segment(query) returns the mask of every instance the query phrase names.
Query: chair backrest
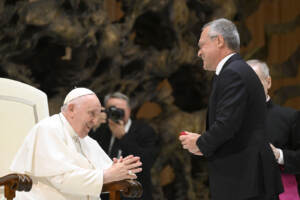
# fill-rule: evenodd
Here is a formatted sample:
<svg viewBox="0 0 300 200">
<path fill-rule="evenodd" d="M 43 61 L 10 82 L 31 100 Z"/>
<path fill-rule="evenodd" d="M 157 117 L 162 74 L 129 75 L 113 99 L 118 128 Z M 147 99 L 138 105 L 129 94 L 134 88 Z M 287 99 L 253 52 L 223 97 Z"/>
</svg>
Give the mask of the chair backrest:
<svg viewBox="0 0 300 200">
<path fill-rule="evenodd" d="M 4 78 L 0 78 L 0 177 L 12 172 L 10 172 L 9 167 L 17 151 L 23 142 L 25 137 L 33 126 L 35 124 L 42 119 L 49 116 L 49 112 L 48 105 L 47 95 L 43 92 L 29 85 L 16 81 Z"/>
</svg>

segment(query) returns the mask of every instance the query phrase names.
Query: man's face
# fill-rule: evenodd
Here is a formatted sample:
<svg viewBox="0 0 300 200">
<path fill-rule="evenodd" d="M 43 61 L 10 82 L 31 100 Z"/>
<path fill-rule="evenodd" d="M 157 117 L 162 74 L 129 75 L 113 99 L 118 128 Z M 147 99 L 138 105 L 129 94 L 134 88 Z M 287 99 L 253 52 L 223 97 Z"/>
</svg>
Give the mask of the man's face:
<svg viewBox="0 0 300 200">
<path fill-rule="evenodd" d="M 101 105 L 99 100 L 96 95 L 87 95 L 85 96 L 79 97 L 78 102 L 75 104 L 69 103 L 72 104 L 68 106 L 68 110 L 70 113 L 71 119 L 70 123 L 73 128 L 80 138 L 83 138 L 87 136 L 90 130 L 96 126 L 97 126 L 99 115 L 101 111 Z"/>
<path fill-rule="evenodd" d="M 202 32 L 198 44 L 199 48 L 198 53 L 198 57 L 201 57 L 203 61 L 203 68 L 206 70 L 211 71 L 215 71 L 219 60 L 218 59 L 218 50 L 219 50 L 217 46 L 217 37 L 211 38 L 209 36 L 209 27 L 206 27 Z"/>
<path fill-rule="evenodd" d="M 271 85 L 271 79 L 270 75 L 269 77 L 264 77 L 264 76 L 259 67 L 257 66 L 251 66 L 256 73 L 260 80 L 263 86 L 266 97 L 268 96 L 268 90 L 270 89 Z"/>
<path fill-rule="evenodd" d="M 124 123 L 128 123 L 127 122 L 130 117 L 131 110 L 130 109 L 126 101 L 127 100 L 116 98 L 110 98 L 106 103 L 105 107 L 108 108 L 112 106 L 114 106 L 120 109 L 123 109 L 124 111 L 124 117 L 123 119 Z"/>
</svg>

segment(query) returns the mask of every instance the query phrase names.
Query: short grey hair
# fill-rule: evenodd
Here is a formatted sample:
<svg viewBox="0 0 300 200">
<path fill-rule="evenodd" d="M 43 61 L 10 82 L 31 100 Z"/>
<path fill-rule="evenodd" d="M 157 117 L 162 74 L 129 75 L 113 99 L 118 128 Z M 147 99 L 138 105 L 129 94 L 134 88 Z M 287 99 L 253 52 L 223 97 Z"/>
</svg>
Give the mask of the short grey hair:
<svg viewBox="0 0 300 200">
<path fill-rule="evenodd" d="M 202 30 L 207 27 L 210 27 L 208 35 L 209 33 L 210 38 L 213 38 L 217 36 L 218 35 L 222 35 L 226 44 L 227 44 L 228 48 L 237 52 L 239 52 L 240 48 L 240 39 L 239 34 L 235 25 L 232 21 L 229 20 L 224 18 L 220 18 L 212 21 L 208 23 L 203 26 Z"/>
<path fill-rule="evenodd" d="M 104 105 L 106 105 L 108 100 L 112 98 L 122 99 L 126 101 L 129 108 L 130 106 L 130 101 L 129 97 L 124 94 L 120 92 L 116 92 L 108 94 L 104 97 Z"/>
<path fill-rule="evenodd" d="M 247 63 L 249 65 L 253 67 L 258 67 L 262 73 L 263 77 L 264 78 L 268 78 L 270 76 L 269 72 L 269 68 L 267 64 L 264 62 L 260 60 L 256 59 L 250 59 L 252 60 L 248 60 Z"/>
</svg>

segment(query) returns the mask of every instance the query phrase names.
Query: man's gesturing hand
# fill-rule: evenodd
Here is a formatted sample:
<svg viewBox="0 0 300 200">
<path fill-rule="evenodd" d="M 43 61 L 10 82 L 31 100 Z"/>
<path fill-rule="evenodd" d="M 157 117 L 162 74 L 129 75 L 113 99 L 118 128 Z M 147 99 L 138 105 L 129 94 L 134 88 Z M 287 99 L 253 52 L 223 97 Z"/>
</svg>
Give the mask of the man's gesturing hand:
<svg viewBox="0 0 300 200">
<path fill-rule="evenodd" d="M 185 131 L 183 133 L 182 131 L 179 137 L 179 141 L 180 140 L 182 145 L 184 149 L 186 149 L 190 152 L 196 155 L 200 155 L 201 156 L 203 155 L 196 144 L 196 142 L 201 135 L 196 133 L 193 133 Z"/>
</svg>

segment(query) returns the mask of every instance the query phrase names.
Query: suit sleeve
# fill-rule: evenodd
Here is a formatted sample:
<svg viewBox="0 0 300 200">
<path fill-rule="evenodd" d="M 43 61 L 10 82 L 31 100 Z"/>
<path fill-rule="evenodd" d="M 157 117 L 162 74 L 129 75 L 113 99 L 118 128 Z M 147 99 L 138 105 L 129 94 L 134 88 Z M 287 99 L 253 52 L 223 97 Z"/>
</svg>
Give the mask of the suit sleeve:
<svg viewBox="0 0 300 200">
<path fill-rule="evenodd" d="M 240 75 L 232 70 L 227 70 L 219 75 L 217 85 L 215 97 L 217 100 L 215 103 L 216 109 L 216 113 L 215 120 L 210 126 L 208 130 L 202 134 L 197 141 L 198 147 L 203 154 L 207 157 L 212 156 L 216 150 L 222 146 L 225 143 L 234 137 L 237 133 L 241 126 L 244 118 L 246 108 L 247 100 L 247 90 L 245 85 Z"/>
<path fill-rule="evenodd" d="M 300 172 L 300 116 L 299 112 L 295 112 L 294 116 L 293 117 L 293 123 L 291 129 L 292 129 L 290 134 L 289 137 L 289 147 L 290 148 L 286 149 L 281 150 L 283 151 L 284 165 L 284 171 L 287 173 L 295 174 L 299 174 Z"/>
<path fill-rule="evenodd" d="M 133 154 L 134 156 L 138 156 L 140 157 L 143 164 L 143 168 L 147 167 L 151 168 L 155 160 L 158 150 L 158 148 L 156 144 L 157 140 L 156 134 L 152 127 L 146 124 L 139 124 L 139 125 L 133 132 L 126 134 L 121 138 L 120 143 L 121 149 L 128 154 Z"/>
</svg>

